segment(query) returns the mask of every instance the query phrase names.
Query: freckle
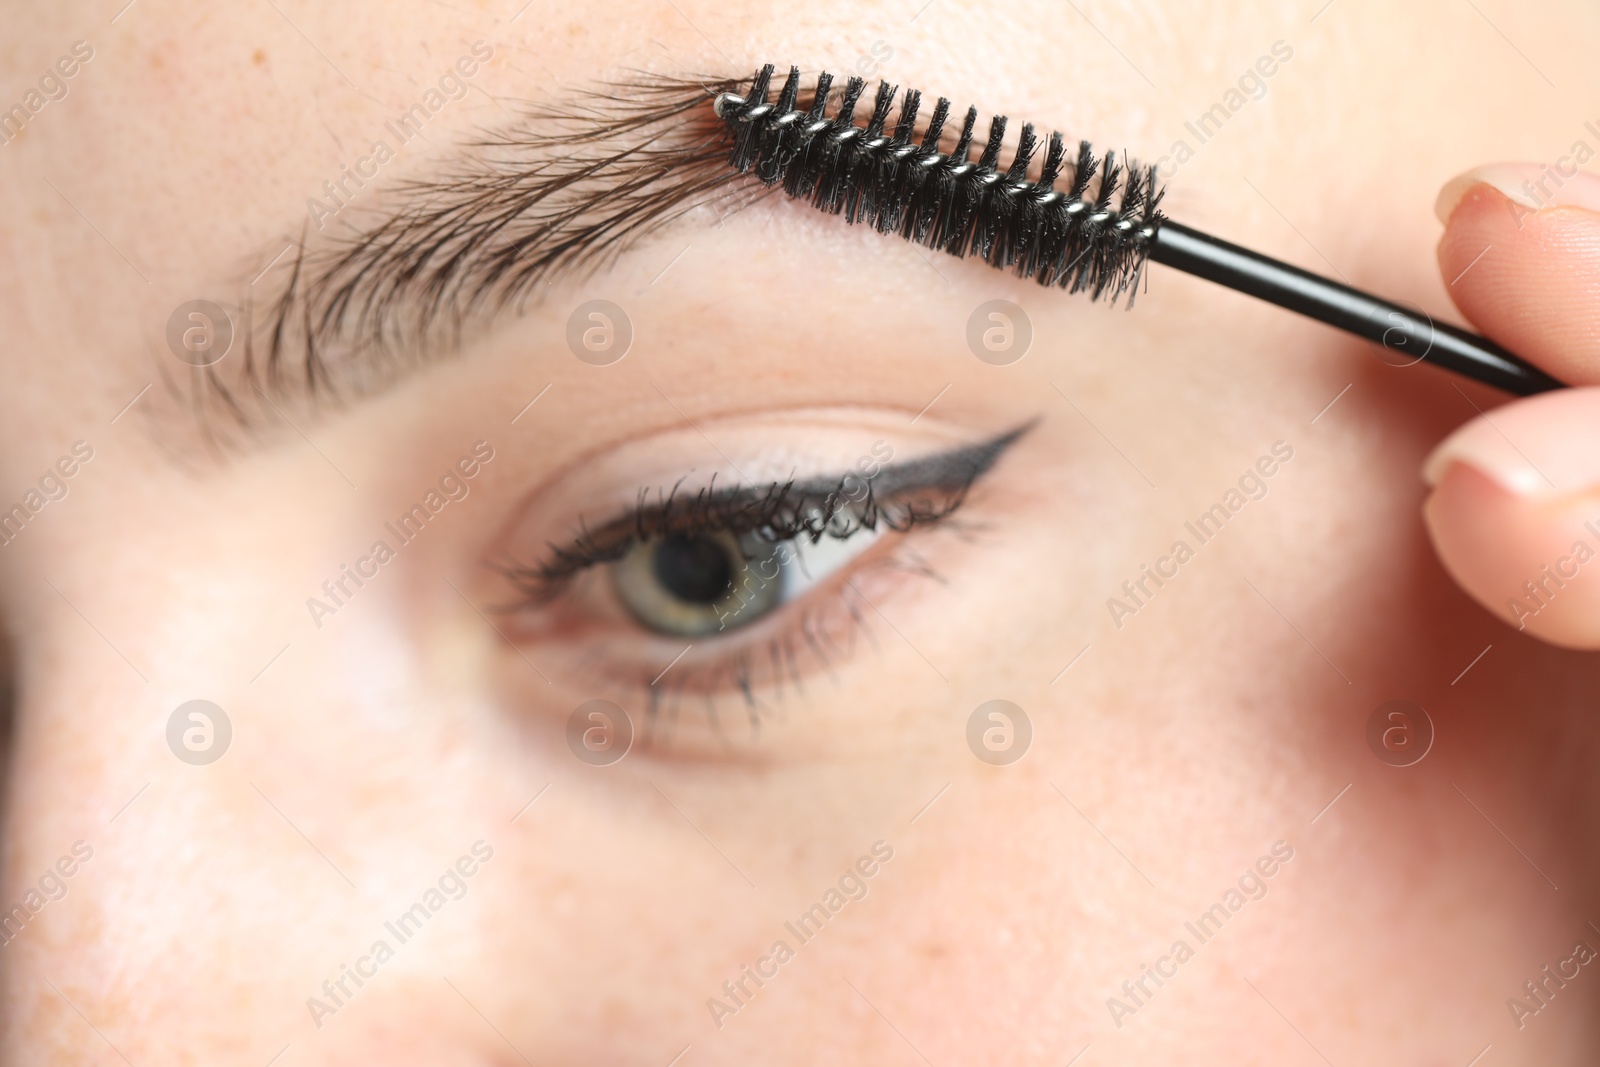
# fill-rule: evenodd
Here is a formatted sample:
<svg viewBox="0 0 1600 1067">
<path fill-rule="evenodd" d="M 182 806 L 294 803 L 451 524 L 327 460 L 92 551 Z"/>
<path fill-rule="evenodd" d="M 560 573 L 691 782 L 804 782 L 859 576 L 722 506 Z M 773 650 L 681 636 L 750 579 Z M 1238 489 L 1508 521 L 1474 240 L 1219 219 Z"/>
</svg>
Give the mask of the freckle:
<svg viewBox="0 0 1600 1067">
<path fill-rule="evenodd" d="M 255 65 L 260 66 L 265 64 L 267 57 L 264 51 L 260 49 L 256 49 L 253 53 L 252 57 L 252 61 Z"/>
<path fill-rule="evenodd" d="M 587 31 L 583 25 L 576 23 L 569 23 L 567 30 L 567 36 L 574 38 L 585 35 Z"/>
</svg>

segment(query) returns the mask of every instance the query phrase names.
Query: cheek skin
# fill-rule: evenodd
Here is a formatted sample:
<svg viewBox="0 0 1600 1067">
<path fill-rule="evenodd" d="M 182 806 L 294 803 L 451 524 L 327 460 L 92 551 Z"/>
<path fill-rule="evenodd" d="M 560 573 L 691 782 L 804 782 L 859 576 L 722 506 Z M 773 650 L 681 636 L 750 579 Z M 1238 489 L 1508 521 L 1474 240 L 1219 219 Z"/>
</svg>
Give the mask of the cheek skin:
<svg viewBox="0 0 1600 1067">
<path fill-rule="evenodd" d="M 1600 539 L 1584 528 L 1584 522 L 1600 517 L 1600 506 L 1592 497 L 1576 496 L 1550 501 L 1520 500 L 1474 469 L 1458 463 L 1450 467 L 1425 505 L 1424 516 L 1440 558 L 1451 575 L 1484 606 L 1511 625 L 1550 642 L 1568 647 L 1593 647 L 1600 638 L 1600 559 L 1578 566 L 1575 561 L 1560 565 L 1570 575 L 1576 567 L 1576 577 L 1552 577 L 1561 561 L 1573 556 L 1574 543 L 1584 541 L 1593 549 Z M 1533 582 L 1537 600 L 1528 592 L 1527 582 Z M 1514 600 L 1528 609 L 1518 612 Z"/>
<path fill-rule="evenodd" d="M 1281 31 L 1297 54 L 1173 183 L 1172 212 L 1241 242 L 1318 263 L 1294 229 L 1354 276 L 1443 308 L 1425 203 L 1440 180 L 1514 136 L 1559 146 L 1582 134 L 1532 77 L 1495 86 L 1481 72 L 1519 59 L 1460 5 L 1337 5 L 1314 26 L 1229 3 L 1116 10 L 1087 35 L 1049 5 L 933 5 L 912 22 L 902 6 L 617 5 L 608 24 L 545 0 L 518 17 L 477 4 L 395 4 L 376 34 L 359 30 L 357 9 L 249 11 L 224 19 L 139 5 L 10 156 L 39 165 L 29 208 L 0 217 L 0 311 L 20 340 L 0 347 L 0 487 L 38 484 L 41 443 L 85 433 L 103 452 L 20 545 L 0 552 L 0 603 L 23 683 L 0 863 L 1 909 L 80 835 L 96 854 L 0 961 L 0 1064 L 157 1063 L 515 1067 L 519 1064 L 868 1064 L 1340 1062 L 1464 1063 L 1492 1038 L 1490 1063 L 1587 1063 L 1598 986 L 1575 981 L 1512 1041 L 1502 1004 L 1585 929 L 1597 816 L 1580 752 L 1594 750 L 1593 665 L 1504 631 L 1445 583 L 1417 527 L 1416 461 L 1468 412 L 1448 384 L 1391 369 L 1279 311 L 1162 268 L 1133 316 L 1027 288 L 1035 348 L 1005 369 L 973 360 L 961 334 L 970 307 L 1013 284 L 1002 274 L 819 218 L 760 230 L 755 209 L 692 237 L 663 236 L 617 284 L 640 326 L 638 350 L 608 369 L 568 359 L 559 314 L 501 333 L 366 421 L 308 425 L 264 471 L 198 487 L 165 470 L 132 429 L 158 389 L 112 428 L 105 420 L 146 381 L 144 333 L 163 312 L 128 266 L 198 286 L 203 262 L 225 273 L 299 228 L 302 200 L 437 76 L 474 19 L 498 56 L 384 179 L 505 117 L 495 101 L 584 82 L 613 65 L 749 72 L 745 48 L 846 73 L 865 52 L 886 78 L 1158 154 Z M 605 770 L 576 761 L 561 732 L 573 705 L 533 673 L 555 649 L 513 650 L 477 610 L 475 538 L 455 535 L 585 446 L 633 432 L 635 410 L 701 421 L 690 395 L 734 411 L 785 401 L 931 406 L 918 428 L 958 407 L 989 427 L 1048 412 L 1013 459 L 1023 491 L 975 495 L 962 537 L 934 534 L 917 548 L 946 581 L 860 582 L 871 636 L 762 734 L 770 765 L 628 759 Z M 1493 611 L 1567 554 L 1600 500 L 1521 505 L 1465 469 L 1447 473 L 1426 513 L 1445 564 Z M 338 561 L 357 559 L 393 501 L 414 502 L 479 432 L 501 452 L 429 531 L 317 630 L 302 605 Z M 1289 418 L 1296 460 L 1123 630 L 1108 622 L 1106 598 L 1221 493 Z M 1123 1030 L 1112 1029 L 1104 1003 L 1278 835 L 1298 850 L 1254 902 Z M 319 1030 L 304 1002 L 479 835 L 496 853 L 432 924 Z M 704 1004 L 879 835 L 896 847 L 869 887 L 720 1030 Z M 1525 10 L 1531 55 L 1580 100 L 1600 26 L 1590 3 Z M 1374 762 L 1360 730 L 1377 699 L 1443 700 L 1438 753 L 1405 771 Z M 209 768 L 175 761 L 160 728 L 176 700 L 213 697 L 235 714 L 235 748 Z M 961 730 L 974 705 L 1014 698 L 1036 724 L 1027 758 L 1002 769 L 974 759 Z M 1600 628 L 1598 558 L 1528 623 L 1533 632 Z M 51 18 L 13 19 L 16 56 L 52 56 L 77 30 Z M 773 372 L 706 356 L 723 350 L 795 352 Z M 815 262 L 804 291 L 770 253 L 781 241 Z M 1492 284 L 1499 246 L 1459 286 Z M 1505 844 L 1510 840 L 1562 884 L 1558 895 Z M 1495 236 L 1457 247 L 1453 279 Z M 512 427 L 512 414 L 550 380 L 554 392 Z M 1359 74 L 1375 65 L 1404 74 L 1381 88 Z M 1333 159 L 1357 161 L 1332 185 L 1317 175 Z M 1382 161 L 1399 150 L 1422 161 L 1398 175 Z M 30 58 L 7 84 L 38 81 Z M 1018 28 L 1048 47 L 1015 50 Z"/>
</svg>

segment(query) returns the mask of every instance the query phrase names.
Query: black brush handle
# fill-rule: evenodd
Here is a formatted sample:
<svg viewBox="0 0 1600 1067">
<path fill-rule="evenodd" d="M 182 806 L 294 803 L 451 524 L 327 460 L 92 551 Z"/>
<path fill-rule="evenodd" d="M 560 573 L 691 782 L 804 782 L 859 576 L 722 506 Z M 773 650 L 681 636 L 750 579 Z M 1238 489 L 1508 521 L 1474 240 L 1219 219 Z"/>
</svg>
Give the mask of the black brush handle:
<svg viewBox="0 0 1600 1067">
<path fill-rule="evenodd" d="M 1435 323 L 1425 315 L 1168 220 L 1162 220 L 1148 244 L 1150 259 L 1307 316 L 1376 343 L 1412 360 L 1424 360 L 1516 395 L 1525 396 L 1565 387 L 1562 383 L 1486 339 L 1446 324 Z"/>
</svg>

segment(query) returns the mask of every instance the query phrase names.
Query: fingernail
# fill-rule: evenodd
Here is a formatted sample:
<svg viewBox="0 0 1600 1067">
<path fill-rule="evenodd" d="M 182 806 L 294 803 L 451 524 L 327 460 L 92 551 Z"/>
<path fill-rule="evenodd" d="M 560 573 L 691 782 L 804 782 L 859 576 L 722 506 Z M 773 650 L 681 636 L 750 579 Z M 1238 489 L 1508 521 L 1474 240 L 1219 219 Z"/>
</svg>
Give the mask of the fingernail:
<svg viewBox="0 0 1600 1067">
<path fill-rule="evenodd" d="M 1472 467 L 1509 492 L 1524 497 L 1555 497 L 1600 487 L 1600 387 L 1561 390 L 1525 400 L 1476 419 L 1457 430 L 1430 454 L 1423 466 L 1423 478 L 1430 487 L 1437 487 L 1451 465 L 1459 463 Z"/>
<path fill-rule="evenodd" d="M 1478 185 L 1488 185 L 1515 203 L 1531 211 L 1562 207 L 1579 208 L 1600 213 L 1600 177 L 1579 170 L 1566 159 L 1554 165 L 1527 163 L 1497 163 L 1474 168 L 1446 182 L 1436 201 L 1435 211 L 1441 222 L 1446 224 L 1469 190 Z"/>
</svg>

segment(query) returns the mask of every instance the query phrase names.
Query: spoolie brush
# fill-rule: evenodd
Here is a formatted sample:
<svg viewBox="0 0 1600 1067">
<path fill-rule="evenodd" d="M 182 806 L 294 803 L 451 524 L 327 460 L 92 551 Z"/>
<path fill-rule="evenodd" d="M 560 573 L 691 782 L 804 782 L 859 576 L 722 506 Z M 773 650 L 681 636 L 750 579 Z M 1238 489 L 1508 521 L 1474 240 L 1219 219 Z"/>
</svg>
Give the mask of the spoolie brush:
<svg viewBox="0 0 1600 1067">
<path fill-rule="evenodd" d="M 969 108 L 948 151 L 942 149 L 951 118 L 950 101 L 938 98 L 919 141 L 915 136 L 923 94 L 908 89 L 895 116 L 896 87 L 881 82 L 864 127 L 855 120 L 867 83 L 849 77 L 832 112 L 833 78 L 822 72 L 802 107 L 800 71 L 792 66 L 774 102 L 770 97 L 774 66 L 758 70 L 745 93 L 723 92 L 713 104 L 731 139 L 730 165 L 821 210 L 959 257 L 976 256 L 993 266 L 1080 294 L 1133 301 L 1149 259 L 1303 314 L 1379 344 L 1413 361 L 1421 359 L 1515 394 L 1528 395 L 1562 387 L 1559 382 L 1482 337 L 1428 319 L 1390 302 L 1183 226 L 1162 216 L 1156 168 L 1096 159 L 1088 142 L 1081 142 L 1071 163 L 1061 134 L 1049 136 L 1037 179 L 1028 176 L 1041 146 L 1032 124 L 1024 125 L 1010 165 L 1002 169 L 1000 155 L 1008 120 L 994 116 L 977 161 L 971 160 L 979 114 Z"/>
</svg>

